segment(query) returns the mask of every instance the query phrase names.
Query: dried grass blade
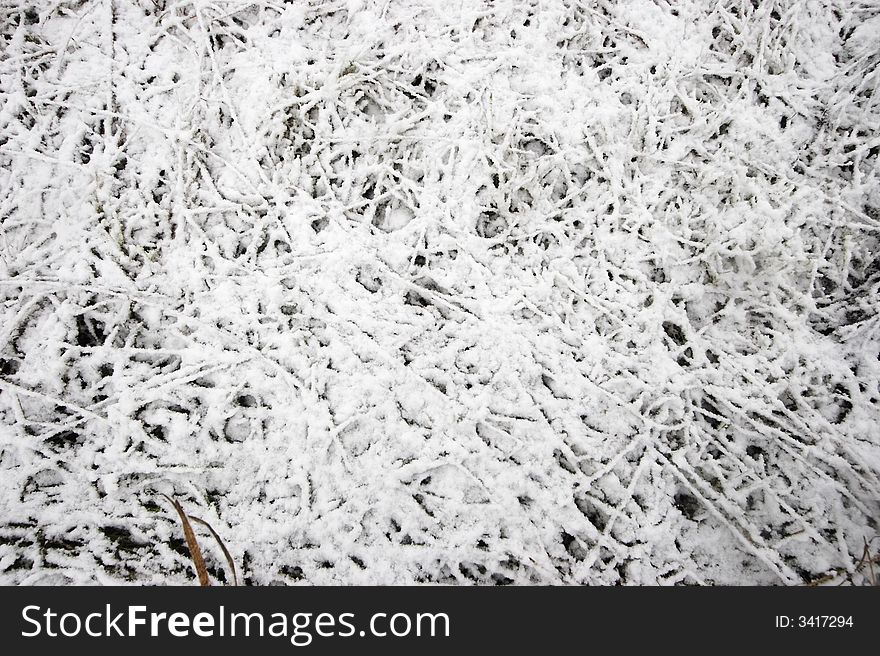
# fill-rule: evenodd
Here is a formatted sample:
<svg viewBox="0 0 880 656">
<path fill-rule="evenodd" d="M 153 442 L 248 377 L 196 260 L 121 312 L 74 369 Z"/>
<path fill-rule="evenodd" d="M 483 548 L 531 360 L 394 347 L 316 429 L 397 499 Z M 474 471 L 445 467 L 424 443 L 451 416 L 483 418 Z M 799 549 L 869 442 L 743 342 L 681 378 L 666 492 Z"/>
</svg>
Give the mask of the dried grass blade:
<svg viewBox="0 0 880 656">
<path fill-rule="evenodd" d="M 187 516 L 180 504 L 175 500 L 164 494 L 162 494 L 174 507 L 180 517 L 183 527 L 185 539 L 199 579 L 200 585 L 203 587 L 209 586 L 210 582 L 202 555 L 197 541 L 191 525 Z"/>
<path fill-rule="evenodd" d="M 238 586 L 237 575 L 233 558 L 219 535 L 208 522 L 197 517 L 190 516 L 190 520 L 207 527 L 215 539 L 222 551 L 232 573 L 233 581 L 233 586 Z"/>
</svg>

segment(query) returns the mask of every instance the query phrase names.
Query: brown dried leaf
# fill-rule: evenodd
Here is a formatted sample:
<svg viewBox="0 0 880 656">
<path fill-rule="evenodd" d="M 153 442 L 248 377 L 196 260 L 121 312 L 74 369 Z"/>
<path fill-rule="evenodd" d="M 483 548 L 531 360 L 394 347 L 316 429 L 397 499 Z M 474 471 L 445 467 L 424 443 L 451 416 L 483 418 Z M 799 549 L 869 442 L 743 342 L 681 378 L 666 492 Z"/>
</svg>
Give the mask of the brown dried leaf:
<svg viewBox="0 0 880 656">
<path fill-rule="evenodd" d="M 185 539 L 201 585 L 202 587 L 209 586 L 210 583 L 202 554 L 188 517 L 179 503 L 175 500 L 164 494 L 162 494 L 174 507 L 180 517 L 183 527 Z"/>
<path fill-rule="evenodd" d="M 238 587 L 237 574 L 233 559 L 231 555 L 219 535 L 208 522 L 199 518 L 194 516 L 190 516 L 189 520 L 200 524 L 208 528 L 211 533 L 220 547 L 225 557 L 231 571 L 233 580 L 233 585 Z"/>
</svg>

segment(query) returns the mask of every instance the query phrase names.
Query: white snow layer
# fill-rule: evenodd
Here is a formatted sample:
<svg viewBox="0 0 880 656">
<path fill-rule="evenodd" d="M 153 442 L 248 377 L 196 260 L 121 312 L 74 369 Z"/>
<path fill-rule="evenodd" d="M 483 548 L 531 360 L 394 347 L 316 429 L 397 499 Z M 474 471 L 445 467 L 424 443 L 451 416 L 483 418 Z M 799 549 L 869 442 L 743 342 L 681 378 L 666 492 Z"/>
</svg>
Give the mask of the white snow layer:
<svg viewBox="0 0 880 656">
<path fill-rule="evenodd" d="M 880 489 L 880 190 L 878 186 L 880 6 L 876 0 L 460 1 L 0 0 L 0 583 L 191 583 L 193 572 L 167 492 L 218 530 L 249 583 L 792 584 L 822 580 L 863 582 L 858 560 L 878 529 Z M 200 528 L 213 577 L 225 576 L 222 556 Z"/>
</svg>

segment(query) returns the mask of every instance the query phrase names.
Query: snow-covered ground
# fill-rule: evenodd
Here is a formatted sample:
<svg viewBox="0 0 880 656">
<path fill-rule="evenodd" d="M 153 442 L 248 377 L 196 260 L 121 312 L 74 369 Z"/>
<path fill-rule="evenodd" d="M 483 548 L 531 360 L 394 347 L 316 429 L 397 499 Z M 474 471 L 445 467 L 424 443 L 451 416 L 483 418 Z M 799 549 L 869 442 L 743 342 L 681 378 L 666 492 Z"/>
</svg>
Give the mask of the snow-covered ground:
<svg viewBox="0 0 880 656">
<path fill-rule="evenodd" d="M 877 175 L 880 146 L 880 3 L 875 1 L 347 0 L 336 1 L 0 0 L 0 583 L 190 583 L 194 578 L 176 515 L 160 492 L 214 525 L 250 583 L 577 583 L 610 584 L 863 582 L 857 563 L 880 522 L 880 188 Z M 201 539 L 214 576 L 222 576 L 223 560 L 207 534 Z"/>
</svg>

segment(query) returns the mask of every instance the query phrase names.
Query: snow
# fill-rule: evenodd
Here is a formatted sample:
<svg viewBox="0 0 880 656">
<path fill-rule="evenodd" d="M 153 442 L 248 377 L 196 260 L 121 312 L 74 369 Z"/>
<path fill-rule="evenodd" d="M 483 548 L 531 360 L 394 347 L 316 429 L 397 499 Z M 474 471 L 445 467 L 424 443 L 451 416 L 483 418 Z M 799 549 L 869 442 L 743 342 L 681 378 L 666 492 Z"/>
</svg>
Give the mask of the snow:
<svg viewBox="0 0 880 656">
<path fill-rule="evenodd" d="M 346 584 L 788 584 L 865 579 L 858 562 L 880 519 L 880 296 L 877 84 L 880 6 L 866 1 L 685 2 L 363 0 L 253 3 L 235 0 L 66 0 L 28 4 L 1 0 L 0 22 L 0 583 L 188 583 L 195 579 L 167 493 L 219 532 L 249 583 Z M 224 560 L 200 532 L 213 577 L 221 576 Z"/>
</svg>

